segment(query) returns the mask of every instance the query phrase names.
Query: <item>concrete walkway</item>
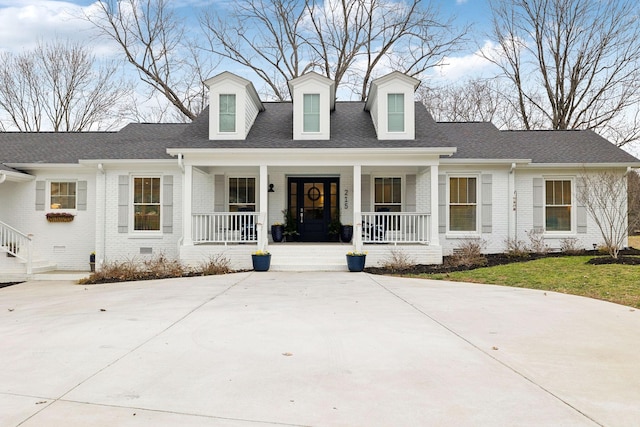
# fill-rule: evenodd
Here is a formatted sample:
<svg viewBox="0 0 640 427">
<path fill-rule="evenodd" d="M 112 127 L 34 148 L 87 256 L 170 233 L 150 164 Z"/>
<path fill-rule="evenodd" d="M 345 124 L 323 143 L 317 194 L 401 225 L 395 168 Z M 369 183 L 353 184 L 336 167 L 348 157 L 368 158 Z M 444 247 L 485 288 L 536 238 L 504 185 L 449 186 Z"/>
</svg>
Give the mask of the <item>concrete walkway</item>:
<svg viewBox="0 0 640 427">
<path fill-rule="evenodd" d="M 281 426 L 640 426 L 640 311 L 614 304 L 555 293 L 502 287 L 394 278 L 355 273 L 280 273 L 268 272 L 91 286 L 74 285 L 70 282 L 30 282 L 0 289 L 0 426 Z"/>
</svg>

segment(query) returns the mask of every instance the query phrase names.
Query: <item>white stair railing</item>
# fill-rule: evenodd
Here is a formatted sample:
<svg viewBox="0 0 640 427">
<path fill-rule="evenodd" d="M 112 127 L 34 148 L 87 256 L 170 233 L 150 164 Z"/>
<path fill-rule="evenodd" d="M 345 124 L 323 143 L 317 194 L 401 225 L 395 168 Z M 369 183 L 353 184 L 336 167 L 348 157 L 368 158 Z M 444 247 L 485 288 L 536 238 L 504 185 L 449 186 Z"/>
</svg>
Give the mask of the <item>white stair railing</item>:
<svg viewBox="0 0 640 427">
<path fill-rule="evenodd" d="M 26 234 L 0 221 L 0 247 L 6 252 L 13 256 L 23 260 L 26 262 L 26 272 L 28 275 L 32 274 L 32 240 L 31 235 Z"/>
</svg>

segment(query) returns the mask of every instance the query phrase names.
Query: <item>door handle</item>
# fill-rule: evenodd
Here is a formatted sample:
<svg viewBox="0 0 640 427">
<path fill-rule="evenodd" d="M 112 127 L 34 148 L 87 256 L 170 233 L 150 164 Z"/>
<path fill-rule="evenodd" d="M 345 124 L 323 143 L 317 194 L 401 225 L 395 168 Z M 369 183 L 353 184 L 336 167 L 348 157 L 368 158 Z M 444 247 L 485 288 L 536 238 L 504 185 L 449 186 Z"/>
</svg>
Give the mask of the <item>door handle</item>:
<svg viewBox="0 0 640 427">
<path fill-rule="evenodd" d="M 300 222 L 301 224 L 304 223 L 304 208 L 300 208 Z"/>
</svg>

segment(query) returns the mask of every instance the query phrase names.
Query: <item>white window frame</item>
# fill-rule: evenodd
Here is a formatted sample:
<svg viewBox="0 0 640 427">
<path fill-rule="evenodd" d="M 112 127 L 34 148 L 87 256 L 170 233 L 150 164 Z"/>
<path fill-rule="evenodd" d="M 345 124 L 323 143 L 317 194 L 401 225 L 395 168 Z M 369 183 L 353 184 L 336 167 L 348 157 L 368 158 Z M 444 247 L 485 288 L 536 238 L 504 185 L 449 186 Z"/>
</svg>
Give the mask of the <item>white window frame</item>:
<svg viewBox="0 0 640 427">
<path fill-rule="evenodd" d="M 544 234 L 555 235 L 561 235 L 576 234 L 576 223 L 577 219 L 576 214 L 576 188 L 575 177 L 571 176 L 545 176 L 543 179 L 543 218 Z M 569 181 L 571 186 L 571 201 L 570 205 L 547 205 L 547 181 Z M 564 206 L 570 206 L 570 230 L 547 230 L 547 207 L 561 207 Z"/>
<path fill-rule="evenodd" d="M 158 174 L 138 174 L 130 176 L 130 186 L 129 209 L 130 214 L 129 229 L 130 233 L 138 235 L 142 234 L 149 235 L 157 235 L 162 234 L 163 224 L 162 226 L 163 216 L 163 186 L 164 184 L 162 175 Z M 145 178 L 154 179 L 159 179 L 159 201 L 157 204 L 159 208 L 158 229 L 156 230 L 136 230 L 135 227 L 136 217 L 135 208 L 137 204 L 135 202 L 135 183 L 136 179 L 147 179 Z M 140 204 L 149 205 L 149 203 L 137 203 Z"/>
<path fill-rule="evenodd" d="M 78 180 L 58 179 L 52 179 L 47 181 L 46 192 L 47 207 L 46 210 L 48 212 L 64 212 L 73 213 L 77 212 L 78 204 Z M 53 195 L 51 189 L 52 184 L 59 184 L 62 183 L 67 183 L 74 184 L 76 188 L 75 197 L 75 208 L 54 208 L 53 206 L 52 199 Z"/>
<path fill-rule="evenodd" d="M 235 93 L 220 93 L 218 99 L 218 107 L 219 111 L 218 122 L 218 129 L 219 133 L 230 134 L 236 134 L 238 126 L 237 114 L 238 98 Z M 231 96 L 234 98 L 234 110 L 232 113 L 228 112 L 223 112 L 221 107 L 222 103 L 222 97 L 228 97 Z M 223 130 L 221 125 L 223 115 L 233 116 L 234 120 L 234 130 Z"/>
<path fill-rule="evenodd" d="M 481 191 L 481 177 L 479 173 L 475 174 L 464 174 L 452 173 L 446 175 L 446 232 L 447 234 L 455 237 L 468 236 L 476 237 L 481 235 L 482 226 L 481 225 L 481 202 L 482 198 Z M 474 178 L 476 181 L 476 198 L 475 205 L 476 209 L 475 216 L 475 230 L 451 230 L 451 206 L 452 206 L 450 194 L 451 194 L 451 178 Z"/>
<path fill-rule="evenodd" d="M 227 211 L 231 213 L 231 206 L 244 206 L 253 205 L 254 209 L 254 213 L 258 211 L 258 198 L 259 192 L 258 185 L 258 177 L 254 175 L 230 175 L 226 177 L 226 189 L 225 187 L 226 198 L 225 202 L 227 207 Z M 254 179 L 254 203 L 242 203 L 242 204 L 230 202 L 230 183 L 232 179 Z"/>
<path fill-rule="evenodd" d="M 303 100 L 302 130 L 304 134 L 317 134 L 321 133 L 322 126 L 321 121 L 321 97 L 319 93 L 303 93 Z M 306 107 L 306 100 L 307 96 L 312 96 L 317 97 L 318 111 L 307 112 Z M 306 120 L 307 115 L 312 115 L 317 117 L 318 126 L 318 130 L 308 130 L 305 128 Z"/>
<path fill-rule="evenodd" d="M 405 99 L 405 95 L 402 91 L 398 93 L 387 93 L 387 133 L 406 133 L 406 116 Z M 396 111 L 392 112 L 390 106 L 389 101 L 391 96 L 395 97 L 400 96 L 402 97 L 402 113 Z M 402 115 L 402 130 L 391 130 L 390 121 L 391 114 L 396 115 Z"/>
<path fill-rule="evenodd" d="M 396 174 L 390 174 L 386 175 L 375 175 L 372 177 L 371 190 L 371 203 L 373 212 L 377 212 L 375 208 L 379 205 L 396 205 L 400 207 L 400 212 L 404 212 L 405 196 L 405 192 L 406 178 L 404 175 Z M 401 186 L 401 195 L 400 193 L 401 201 L 399 204 L 395 203 L 376 203 L 376 179 L 400 179 Z"/>
</svg>

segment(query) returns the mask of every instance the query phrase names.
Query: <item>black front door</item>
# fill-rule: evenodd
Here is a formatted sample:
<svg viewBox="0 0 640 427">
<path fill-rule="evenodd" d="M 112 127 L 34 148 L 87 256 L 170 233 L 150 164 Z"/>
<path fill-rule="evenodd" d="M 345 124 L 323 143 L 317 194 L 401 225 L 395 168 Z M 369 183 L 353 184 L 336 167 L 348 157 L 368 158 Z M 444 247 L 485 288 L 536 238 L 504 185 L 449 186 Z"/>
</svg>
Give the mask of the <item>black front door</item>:
<svg viewBox="0 0 640 427">
<path fill-rule="evenodd" d="M 338 196 L 339 178 L 308 178 L 289 178 L 289 210 L 296 223 L 300 241 L 307 242 L 323 242 L 329 240 L 329 226 L 333 218 L 337 220 L 338 212 Z"/>
</svg>

